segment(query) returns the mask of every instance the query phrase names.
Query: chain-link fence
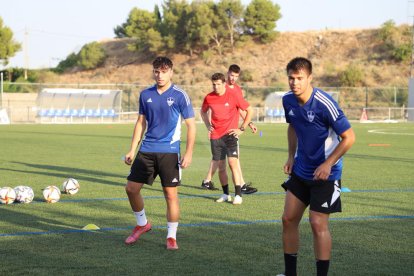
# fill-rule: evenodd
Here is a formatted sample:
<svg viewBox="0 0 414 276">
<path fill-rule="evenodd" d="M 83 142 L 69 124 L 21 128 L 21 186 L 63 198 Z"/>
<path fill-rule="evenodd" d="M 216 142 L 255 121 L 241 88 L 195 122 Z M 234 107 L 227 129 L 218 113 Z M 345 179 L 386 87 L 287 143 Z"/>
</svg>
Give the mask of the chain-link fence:
<svg viewBox="0 0 414 276">
<path fill-rule="evenodd" d="M 123 90 L 120 117 L 115 121 L 133 120 L 137 117 L 132 114 L 137 113 L 139 93 L 148 86 L 142 85 L 120 83 L 106 84 L 80 84 L 44 83 L 16 83 L 4 82 L 4 95 L 1 101 L 1 107 L 6 109 L 12 123 L 27 122 L 38 122 L 37 114 L 36 97 L 37 93 L 46 88 L 66 88 L 89 89 L 106 89 Z M 393 108 L 392 115 L 393 119 L 401 121 L 405 120 L 406 108 L 408 100 L 408 87 L 319 87 L 323 90 L 329 92 L 339 92 L 339 104 L 350 120 L 359 120 L 363 109 L 365 108 L 376 109 Z M 287 91 L 286 87 L 261 87 L 257 86 L 243 85 L 245 97 L 254 109 L 253 119 L 256 121 L 265 121 L 266 115 L 264 108 L 265 99 L 270 93 L 280 91 Z M 205 95 L 213 90 L 211 86 L 181 85 L 179 86 L 186 91 L 192 100 L 194 108 L 200 108 Z M 381 114 L 386 111 L 377 111 Z M 284 121 L 282 120 L 269 120 L 272 121 Z M 374 113 L 371 109 L 369 113 Z"/>
</svg>

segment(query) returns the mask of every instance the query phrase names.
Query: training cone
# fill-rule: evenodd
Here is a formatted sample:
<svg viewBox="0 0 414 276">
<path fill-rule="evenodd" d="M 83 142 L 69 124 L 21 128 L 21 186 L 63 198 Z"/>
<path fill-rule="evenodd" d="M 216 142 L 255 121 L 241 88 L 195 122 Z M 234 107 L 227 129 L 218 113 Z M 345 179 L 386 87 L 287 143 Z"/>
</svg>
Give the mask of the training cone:
<svg viewBox="0 0 414 276">
<path fill-rule="evenodd" d="M 100 229 L 97 225 L 93 224 L 88 224 L 81 229 L 86 230 L 98 230 Z"/>
<path fill-rule="evenodd" d="M 364 108 L 361 115 L 360 120 L 360 122 L 367 122 L 368 120 L 368 116 L 365 108 Z"/>
<path fill-rule="evenodd" d="M 346 187 L 342 187 L 341 190 L 341 192 L 351 192 L 351 190 L 350 189 Z"/>
</svg>

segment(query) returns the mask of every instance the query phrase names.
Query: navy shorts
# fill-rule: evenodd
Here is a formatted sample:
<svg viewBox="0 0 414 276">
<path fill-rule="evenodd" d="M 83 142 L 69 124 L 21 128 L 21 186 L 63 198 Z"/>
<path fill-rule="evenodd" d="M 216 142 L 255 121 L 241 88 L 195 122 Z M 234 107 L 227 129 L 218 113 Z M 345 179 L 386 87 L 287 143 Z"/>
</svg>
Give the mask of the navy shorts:
<svg viewBox="0 0 414 276">
<path fill-rule="evenodd" d="M 230 135 L 226 134 L 218 139 L 211 139 L 210 142 L 211 146 L 212 158 L 214 161 L 225 160 L 226 156 L 238 158 L 239 156 L 239 147 L 238 138 L 232 135 Z"/>
<path fill-rule="evenodd" d="M 175 153 L 158 153 L 138 152 L 138 153 L 131 167 L 131 171 L 127 178 L 130 181 L 152 185 L 155 178 L 159 175 L 163 187 L 175 187 L 180 185 L 181 177 L 181 169 L 179 165 L 179 154 Z"/>
<path fill-rule="evenodd" d="M 342 211 L 340 195 L 341 191 L 341 180 L 329 180 L 325 181 L 321 180 L 306 180 L 301 178 L 293 173 L 281 186 L 287 191 L 288 190 L 292 193 L 307 206 L 310 205 L 310 210 L 322 213 L 328 214 Z"/>
</svg>

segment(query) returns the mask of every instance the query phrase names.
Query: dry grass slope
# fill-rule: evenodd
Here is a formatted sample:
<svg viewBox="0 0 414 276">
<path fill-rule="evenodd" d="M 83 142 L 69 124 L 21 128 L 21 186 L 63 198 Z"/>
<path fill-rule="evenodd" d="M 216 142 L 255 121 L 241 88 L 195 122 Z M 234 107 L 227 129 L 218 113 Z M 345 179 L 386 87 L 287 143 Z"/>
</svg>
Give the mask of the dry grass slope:
<svg viewBox="0 0 414 276">
<path fill-rule="evenodd" d="M 250 86 L 279 86 L 286 83 L 285 68 L 287 62 L 295 56 L 304 56 L 310 58 L 314 64 L 314 78 L 316 86 L 339 86 L 339 74 L 345 70 L 350 64 L 354 64 L 364 72 L 363 84 L 370 87 L 387 86 L 407 86 L 407 80 L 409 72 L 409 64 L 393 62 L 382 58 L 380 43 L 376 37 L 377 29 L 368 29 L 366 30 L 330 30 L 303 32 L 285 32 L 280 34 L 276 41 L 266 45 L 261 45 L 250 42 L 246 42 L 242 47 L 238 47 L 234 53 L 228 53 L 223 56 L 216 56 L 209 60 L 208 64 L 199 57 L 180 54 L 170 55 L 175 64 L 175 82 L 181 85 L 195 85 L 210 86 L 209 79 L 211 74 L 218 71 L 225 72 L 229 64 L 236 63 L 252 76 L 252 82 L 246 83 Z M 127 44 L 133 41 L 129 39 L 114 39 L 101 42 L 107 52 L 108 56 L 104 66 L 94 70 L 70 72 L 60 76 L 60 82 L 71 83 L 134 83 L 144 85 L 152 83 L 150 62 L 153 58 L 127 50 Z"/>
</svg>

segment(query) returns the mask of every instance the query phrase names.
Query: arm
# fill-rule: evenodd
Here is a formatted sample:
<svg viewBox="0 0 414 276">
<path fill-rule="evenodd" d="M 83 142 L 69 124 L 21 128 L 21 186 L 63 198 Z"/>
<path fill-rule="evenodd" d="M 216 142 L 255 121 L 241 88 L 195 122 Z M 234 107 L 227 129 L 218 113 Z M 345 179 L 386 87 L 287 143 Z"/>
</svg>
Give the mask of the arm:
<svg viewBox="0 0 414 276">
<path fill-rule="evenodd" d="M 125 155 L 125 159 L 124 160 L 125 164 L 130 165 L 131 165 L 134 158 L 137 147 L 141 140 L 143 135 L 146 128 L 146 123 L 145 116 L 141 114 L 140 114 L 136 122 L 134 130 L 130 148 L 129 152 Z"/>
<path fill-rule="evenodd" d="M 294 129 L 291 124 L 289 124 L 287 132 L 288 144 L 288 159 L 285 164 L 284 166 L 284 170 L 285 174 L 291 174 L 292 172 L 294 161 L 295 154 L 297 149 L 297 138 L 296 133 Z"/>
<path fill-rule="evenodd" d="M 251 120 L 252 115 L 253 111 L 254 110 L 250 107 L 252 106 L 248 106 L 245 111 L 246 111 L 246 115 L 242 124 L 240 127 L 246 128 Z M 229 132 L 230 135 L 238 136 L 242 134 L 244 132 L 239 128 L 235 129 L 230 129 Z"/>
<path fill-rule="evenodd" d="M 256 133 L 258 129 L 257 128 L 251 120 L 248 124 L 248 125 L 250 128 L 252 132 L 252 133 Z M 244 121 L 247 114 L 245 110 L 239 109 L 239 113 L 241 118 L 242 118 Z"/>
<path fill-rule="evenodd" d="M 209 110 L 208 110 L 205 112 L 204 113 L 201 109 L 200 114 L 202 119 L 208 131 L 211 132 L 215 129 L 214 128 L 211 123 L 211 118 Z"/>
<path fill-rule="evenodd" d="M 181 166 L 182 168 L 186 168 L 191 164 L 193 151 L 195 140 L 196 134 L 196 130 L 195 119 L 193 118 L 189 118 L 185 120 L 185 123 L 187 127 L 187 137 L 186 150 L 180 161 Z"/>
<path fill-rule="evenodd" d="M 340 142 L 335 149 L 327 159 L 324 163 L 323 163 L 315 170 L 314 175 L 314 180 L 327 180 L 331 172 L 331 167 L 349 150 L 355 141 L 355 135 L 352 127 L 341 134 L 340 137 L 342 138 Z"/>
</svg>

